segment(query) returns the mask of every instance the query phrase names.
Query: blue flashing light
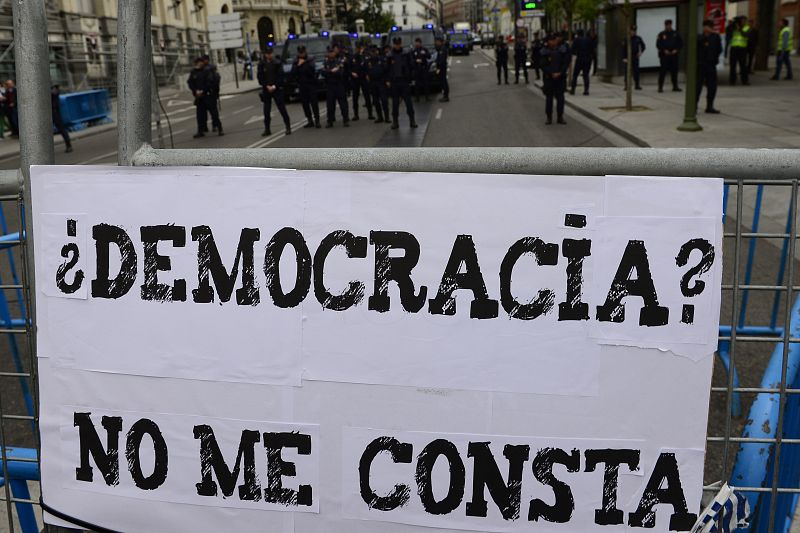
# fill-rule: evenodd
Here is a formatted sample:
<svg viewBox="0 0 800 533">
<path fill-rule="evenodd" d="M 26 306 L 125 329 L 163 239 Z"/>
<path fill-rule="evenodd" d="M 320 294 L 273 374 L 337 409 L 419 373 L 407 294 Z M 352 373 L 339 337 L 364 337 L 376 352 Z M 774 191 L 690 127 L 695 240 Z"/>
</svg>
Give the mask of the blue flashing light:
<svg viewBox="0 0 800 533">
<path fill-rule="evenodd" d="M 375 34 L 376 38 L 380 38 L 381 36 L 381 34 L 379 33 L 377 33 Z"/>
<path fill-rule="evenodd" d="M 353 33 L 352 32 L 351 37 L 356 38 L 358 38 L 358 33 Z"/>
<path fill-rule="evenodd" d="M 467 34 L 469 33 L 469 30 L 463 30 L 462 33 Z"/>
<path fill-rule="evenodd" d="M 455 30 L 451 30 L 447 33 L 452 34 L 456 33 L 453 31 Z"/>
<path fill-rule="evenodd" d="M 289 34 L 288 39 L 291 40 L 295 39 L 296 37 L 296 35 L 294 34 Z"/>
<path fill-rule="evenodd" d="M 391 29 L 391 31 L 398 31 L 398 27 L 396 26 L 392 26 Z"/>
<path fill-rule="evenodd" d="M 274 46 L 274 43 L 271 41 L 267 43 L 268 47 L 270 47 L 270 48 Z"/>
<path fill-rule="evenodd" d="M 433 29 L 433 24 L 426 24 L 424 27 L 424 28 L 429 29 Z"/>
<path fill-rule="evenodd" d="M 325 37 L 329 36 L 329 32 L 327 31 L 323 31 L 322 34 L 323 37 Z"/>
</svg>

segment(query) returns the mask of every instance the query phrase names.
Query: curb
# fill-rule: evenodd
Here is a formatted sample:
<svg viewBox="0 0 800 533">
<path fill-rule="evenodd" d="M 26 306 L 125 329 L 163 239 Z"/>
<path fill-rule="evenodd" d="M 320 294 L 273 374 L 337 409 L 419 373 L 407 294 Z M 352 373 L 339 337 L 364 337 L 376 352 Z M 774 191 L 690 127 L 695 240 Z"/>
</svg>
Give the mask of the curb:
<svg viewBox="0 0 800 533">
<path fill-rule="evenodd" d="M 569 99 L 565 97 L 565 105 L 569 108 L 575 111 L 606 128 L 636 145 L 640 147 L 647 148 L 651 147 L 646 141 L 615 125 L 609 121 L 576 104 Z M 534 82 L 533 86 L 542 89 L 542 82 Z"/>
<path fill-rule="evenodd" d="M 92 127 L 76 132 L 70 132 L 71 140 L 75 141 L 91 137 L 117 129 L 117 125 L 115 121 L 113 122 Z M 14 151 L 6 154 L 0 154 L 0 162 L 20 156 L 20 151 L 18 148 Z M 64 145 L 63 139 L 59 134 L 54 134 L 54 146 Z M 76 135 L 81 132 L 83 134 Z"/>
</svg>

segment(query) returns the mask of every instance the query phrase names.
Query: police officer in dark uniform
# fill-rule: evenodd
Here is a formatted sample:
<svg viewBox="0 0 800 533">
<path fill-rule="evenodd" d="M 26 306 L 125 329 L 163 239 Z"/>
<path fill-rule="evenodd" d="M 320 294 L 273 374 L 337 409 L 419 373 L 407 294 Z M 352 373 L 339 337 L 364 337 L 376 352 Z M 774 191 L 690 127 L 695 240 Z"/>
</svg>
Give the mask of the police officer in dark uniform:
<svg viewBox="0 0 800 533">
<path fill-rule="evenodd" d="M 435 46 L 437 51 L 436 64 L 436 73 L 443 95 L 439 100 L 439 102 L 449 102 L 449 85 L 447 75 L 448 51 L 443 39 L 441 36 L 437 36 L 435 40 Z"/>
<path fill-rule="evenodd" d="M 298 86 L 298 90 L 304 112 L 308 122 L 305 128 L 320 127 L 320 117 L 317 93 L 317 78 L 314 58 L 308 58 L 306 47 L 301 45 L 297 50 L 298 55 L 292 65 L 291 74 L 297 80 Z"/>
<path fill-rule="evenodd" d="M 404 101 L 407 113 L 409 117 L 411 128 L 416 128 L 415 115 L 413 103 L 411 96 L 410 85 L 412 74 L 412 63 L 410 55 L 403 51 L 402 42 L 402 38 L 396 37 L 392 39 L 392 48 L 390 53 L 387 58 L 388 78 L 388 83 L 392 98 L 392 129 L 399 129 L 399 108 L 401 99 Z"/>
<path fill-rule="evenodd" d="M 582 75 L 584 91 L 583 89 L 583 95 L 589 95 L 590 72 L 594 53 L 594 41 L 589 37 L 585 35 L 584 30 L 579 29 L 573 43 L 571 51 L 576 58 L 571 81 L 571 94 L 575 94 L 579 74 Z"/>
<path fill-rule="evenodd" d="M 377 46 L 372 46 L 369 51 L 369 55 L 366 62 L 367 71 L 366 75 L 372 97 L 372 101 L 374 106 L 377 117 L 374 123 L 380 123 L 389 122 L 388 96 L 386 82 L 387 80 L 385 59 L 380 50 Z"/>
<path fill-rule="evenodd" d="M 429 100 L 428 89 L 428 75 L 429 69 L 430 53 L 422 44 L 422 40 L 418 37 L 415 41 L 413 50 L 411 52 L 411 56 L 413 63 L 413 71 L 415 90 L 415 98 L 418 103 L 420 101 L 420 97 L 423 93 L 427 102 Z"/>
<path fill-rule="evenodd" d="M 204 133 L 208 131 L 207 122 L 208 113 L 206 109 L 203 97 L 206 84 L 205 79 L 206 77 L 205 64 L 202 58 L 198 57 L 195 61 L 195 68 L 190 72 L 187 84 L 194 98 L 194 103 L 196 110 L 197 131 L 193 138 L 203 137 Z"/>
<path fill-rule="evenodd" d="M 207 126 L 207 115 L 211 114 L 212 125 L 217 131 L 220 136 L 224 135 L 218 111 L 217 104 L 218 95 L 214 75 L 214 71 L 208 66 L 202 58 L 198 58 L 195 64 L 195 68 L 190 74 L 188 84 L 195 97 L 195 104 L 197 107 L 197 113 L 198 131 L 194 136 L 195 138 L 204 137 L 204 133 L 208 131 Z"/>
<path fill-rule="evenodd" d="M 523 70 L 525 82 L 527 85 L 529 82 L 527 62 L 527 38 L 523 35 L 519 34 L 515 40 L 514 51 L 515 84 L 519 84 L 520 70 Z"/>
<path fill-rule="evenodd" d="M 557 120 L 558 124 L 566 124 L 563 117 L 565 101 L 566 80 L 570 59 L 569 53 L 565 45 L 559 43 L 561 37 L 557 34 L 550 34 L 547 39 L 547 46 L 542 49 L 542 68 L 544 77 L 543 86 L 546 98 L 546 125 L 552 124 L 553 100 L 556 101 Z"/>
<path fill-rule="evenodd" d="M 353 112 L 353 121 L 359 120 L 359 95 L 363 93 L 365 103 L 368 113 L 368 119 L 373 120 L 373 106 L 369 86 L 366 79 L 367 71 L 367 58 L 364 49 L 363 43 L 356 43 L 356 51 L 351 60 L 350 80 L 352 92 Z"/>
<path fill-rule="evenodd" d="M 335 115 L 336 105 L 338 101 L 344 127 L 349 127 L 349 122 L 348 105 L 346 95 L 346 62 L 339 52 L 338 46 L 334 45 L 328 48 L 327 56 L 323 64 L 322 73 L 326 82 L 327 110 L 327 123 L 326 128 L 332 128 L 335 120 Z"/>
<path fill-rule="evenodd" d="M 534 33 L 534 38 L 531 44 L 531 59 L 532 69 L 534 70 L 537 80 L 540 79 L 541 61 L 541 51 L 544 45 L 543 41 L 540 37 L 539 30 Z"/>
<path fill-rule="evenodd" d="M 495 55 L 497 74 L 497 84 L 501 85 L 501 69 L 504 73 L 505 84 L 508 84 L 508 46 L 505 39 L 502 35 L 497 37 L 497 41 L 495 47 Z"/>
<path fill-rule="evenodd" d="M 677 92 L 682 91 L 678 85 L 678 55 L 682 46 L 682 40 L 678 32 L 672 29 L 672 20 L 668 19 L 665 22 L 665 29 L 657 35 L 657 46 L 660 62 L 660 68 L 658 82 L 658 92 L 663 92 L 663 85 L 666 74 L 669 73 L 673 87 L 673 91 Z"/>
<path fill-rule="evenodd" d="M 708 19 L 703 22 L 703 32 L 698 38 L 697 46 L 698 50 L 698 72 L 697 97 L 698 103 L 704 84 L 706 88 L 706 99 L 707 103 L 705 112 L 711 114 L 719 114 L 718 110 L 714 108 L 714 100 L 717 89 L 717 66 L 719 61 L 719 57 L 722 52 L 722 47 L 720 35 L 716 31 L 712 20 Z"/>
<path fill-rule="evenodd" d="M 284 97 L 284 93 L 285 79 L 283 67 L 280 61 L 274 59 L 273 49 L 268 47 L 258 64 L 257 75 L 258 82 L 261 87 L 261 91 L 260 96 L 263 103 L 263 108 L 265 129 L 261 136 L 266 136 L 271 134 L 270 126 L 272 102 L 274 101 L 277 108 L 284 121 L 286 135 L 291 135 L 291 125 L 288 113 L 285 106 Z"/>
<path fill-rule="evenodd" d="M 640 82 L 640 58 L 646 48 L 643 39 L 635 33 L 637 29 L 635 25 L 631 27 L 629 34 L 629 41 L 628 46 L 630 47 L 632 58 L 632 73 L 635 89 L 640 90 L 642 89 Z M 628 49 L 623 41 L 622 46 L 623 62 L 628 62 L 627 53 Z M 625 89 L 627 89 L 627 85 L 625 85 Z"/>
</svg>

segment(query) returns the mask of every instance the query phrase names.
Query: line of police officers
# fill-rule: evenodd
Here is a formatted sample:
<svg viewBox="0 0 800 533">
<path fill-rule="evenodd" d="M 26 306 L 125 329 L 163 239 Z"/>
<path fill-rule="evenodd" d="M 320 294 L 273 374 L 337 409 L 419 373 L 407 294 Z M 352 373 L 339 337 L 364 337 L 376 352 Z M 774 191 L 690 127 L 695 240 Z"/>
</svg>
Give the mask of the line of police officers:
<svg viewBox="0 0 800 533">
<path fill-rule="evenodd" d="M 412 92 L 412 81 L 417 102 L 423 96 L 427 102 L 430 97 L 431 54 L 418 38 L 410 51 L 404 50 L 401 38 L 397 37 L 392 40 L 392 47 L 365 46 L 362 42 L 357 43 L 354 54 L 336 44 L 329 46 L 321 68 L 327 107 L 327 128 L 334 127 L 337 106 L 344 127 L 349 127 L 351 120 L 358 121 L 361 96 L 369 119 L 377 123 L 389 123 L 391 118 L 391 129 L 399 129 L 400 102 L 404 104 L 411 128 L 417 128 Z M 262 56 L 257 69 L 257 79 L 261 90 L 259 96 L 263 103 L 264 129 L 262 136 L 271 135 L 271 114 L 273 102 L 283 120 L 286 136 L 291 134 L 291 123 L 285 103 L 286 76 L 280 59 L 275 57 L 272 48 L 268 48 Z M 217 104 L 219 93 L 219 75 L 205 56 L 199 59 L 187 82 L 197 105 L 198 132 L 194 137 L 203 137 L 207 129 L 207 114 L 211 113 L 214 130 L 223 135 Z M 304 128 L 321 128 L 318 98 L 319 83 L 317 79 L 316 58 L 310 57 L 305 47 L 300 45 L 292 62 L 290 74 L 297 82 L 298 93 L 307 122 Z M 447 79 L 447 48 L 443 38 L 437 37 L 435 41 L 437 55 L 433 70 L 441 94 L 440 102 L 449 102 L 449 85 Z M 352 95 L 352 117 L 347 95 Z M 392 102 L 391 116 L 389 110 L 389 96 Z"/>
</svg>

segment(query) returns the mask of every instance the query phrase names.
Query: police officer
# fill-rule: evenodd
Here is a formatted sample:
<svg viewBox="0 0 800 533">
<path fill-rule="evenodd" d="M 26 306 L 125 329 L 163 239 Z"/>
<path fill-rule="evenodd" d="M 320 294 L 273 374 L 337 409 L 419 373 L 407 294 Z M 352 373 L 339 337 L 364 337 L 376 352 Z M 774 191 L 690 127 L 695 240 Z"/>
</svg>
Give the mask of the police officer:
<svg viewBox="0 0 800 533">
<path fill-rule="evenodd" d="M 275 60 L 272 48 L 268 47 L 258 65 L 257 76 L 258 82 L 261 88 L 260 96 L 263 103 L 263 108 L 265 129 L 261 136 L 271 135 L 271 131 L 270 127 L 272 102 L 274 101 L 276 106 L 284 121 L 286 134 L 291 135 L 291 126 L 289 116 L 285 106 L 284 97 L 284 91 L 285 79 L 283 66 L 279 60 Z"/>
<path fill-rule="evenodd" d="M 672 20 L 668 19 L 665 22 L 665 29 L 658 34 L 656 43 L 659 55 L 660 63 L 660 68 L 658 82 L 658 92 L 663 92 L 663 86 L 666 74 L 669 72 L 674 92 L 682 91 L 678 85 L 678 55 L 682 46 L 682 40 L 680 36 L 672 27 Z"/>
<path fill-rule="evenodd" d="M 350 74 L 350 80 L 352 91 L 353 113 L 353 121 L 359 120 L 359 95 L 363 93 L 365 103 L 368 113 L 368 119 L 373 120 L 373 106 L 369 86 L 366 79 L 367 71 L 367 57 L 365 53 L 363 43 L 360 42 L 356 44 L 356 51 L 352 58 Z"/>
<path fill-rule="evenodd" d="M 535 73 L 537 80 L 540 79 L 541 61 L 541 51 L 544 45 L 543 39 L 540 38 L 540 31 L 534 32 L 534 36 L 533 40 L 531 44 L 531 59 L 532 67 Z"/>
<path fill-rule="evenodd" d="M 523 35 L 519 34 L 515 42 L 514 49 L 515 84 L 519 84 L 520 70 L 522 70 L 524 74 L 525 83 L 529 84 L 527 61 L 527 38 Z"/>
<path fill-rule="evenodd" d="M 589 95 L 590 72 L 594 53 L 594 43 L 592 39 L 584 34 L 584 30 L 579 29 L 573 43 L 571 51 L 576 58 L 571 83 L 571 94 L 574 95 L 576 90 L 578 75 L 582 75 L 584 91 L 583 95 Z"/>
<path fill-rule="evenodd" d="M 203 99 L 205 83 L 205 64 L 201 56 L 195 60 L 195 66 L 190 73 L 187 82 L 189 89 L 192 93 L 196 110 L 197 131 L 193 137 L 196 138 L 203 137 L 204 133 L 208 131 L 207 122 L 207 111 Z"/>
<path fill-rule="evenodd" d="M 297 80 L 299 95 L 305 115 L 308 121 L 304 128 L 321 127 L 318 101 L 317 94 L 317 78 L 314 58 L 308 58 L 306 47 L 301 45 L 297 50 L 297 57 L 292 65 L 291 72 L 292 76 Z"/>
<path fill-rule="evenodd" d="M 437 51 L 436 64 L 436 73 L 443 95 L 439 100 L 439 102 L 449 102 L 449 85 L 447 77 L 448 49 L 445 45 L 444 40 L 441 36 L 437 36 L 435 40 L 435 46 Z"/>
<path fill-rule="evenodd" d="M 776 50 L 776 67 L 775 74 L 769 79 L 774 80 L 779 80 L 782 67 L 785 63 L 787 70 L 784 80 L 791 80 L 793 77 L 790 58 L 790 53 L 794 47 L 792 31 L 789 25 L 789 19 L 783 18 L 781 22 L 781 28 L 779 29 Z"/>
<path fill-rule="evenodd" d="M 339 52 L 339 48 L 336 44 L 328 47 L 327 56 L 323 64 L 322 73 L 326 82 L 327 112 L 327 121 L 326 128 L 332 128 L 335 121 L 335 115 L 336 105 L 338 101 L 344 127 L 349 127 L 349 119 L 345 80 L 346 70 L 345 60 Z"/>
<path fill-rule="evenodd" d="M 428 74 L 430 58 L 430 52 L 423 46 L 421 38 L 415 38 L 414 47 L 411 53 L 411 57 L 413 64 L 413 71 L 416 101 L 420 102 L 420 97 L 423 93 L 427 102 L 429 100 L 428 89 Z"/>
<path fill-rule="evenodd" d="M 748 35 L 745 29 L 745 17 L 741 16 L 735 18 L 731 31 L 731 36 L 729 48 L 730 52 L 729 85 L 735 85 L 737 80 L 737 66 L 740 74 L 742 85 L 749 85 L 749 77 L 746 64 L 747 58 Z"/>
<path fill-rule="evenodd" d="M 386 65 L 385 58 L 380 49 L 376 46 L 372 46 L 369 52 L 369 56 L 366 63 L 367 71 L 366 75 L 372 97 L 372 101 L 374 106 L 377 117 L 375 123 L 389 123 L 389 114 L 388 103 Z"/>
<path fill-rule="evenodd" d="M 714 30 L 714 22 L 708 19 L 703 22 L 703 33 L 699 36 L 697 45 L 698 49 L 698 72 L 697 97 L 698 103 L 704 84 L 706 88 L 706 97 L 707 103 L 705 112 L 711 114 L 719 114 L 718 110 L 714 108 L 714 100 L 717 89 L 717 66 L 722 49 L 721 39 L 719 34 Z"/>
<path fill-rule="evenodd" d="M 193 138 L 204 137 L 204 133 L 208 131 L 207 126 L 207 116 L 211 113 L 212 123 L 220 136 L 224 135 L 216 103 L 218 96 L 215 86 L 215 81 L 213 77 L 214 72 L 208 68 L 202 57 L 196 60 L 195 67 L 190 74 L 188 82 L 189 87 L 195 98 L 195 105 L 197 108 L 197 119 L 198 129 Z"/>
<path fill-rule="evenodd" d="M 210 56 L 204 53 L 201 57 L 203 60 L 213 96 L 212 103 L 214 110 L 218 112 L 219 107 L 218 103 L 220 95 L 221 78 L 216 65 L 210 62 Z M 212 131 L 217 131 L 217 125 L 213 120 L 213 113 L 209 107 L 208 112 L 212 114 Z"/>
<path fill-rule="evenodd" d="M 401 38 L 395 37 L 392 41 L 392 48 L 387 58 L 388 78 L 387 82 L 392 96 L 392 129 L 399 129 L 399 108 L 401 99 L 404 101 L 407 113 L 409 117 L 411 128 L 416 128 L 415 115 L 412 98 L 410 92 L 410 83 L 412 75 L 412 63 L 410 55 L 403 51 L 402 42 Z"/>
<path fill-rule="evenodd" d="M 497 84 L 501 85 L 501 69 L 504 73 L 505 84 L 508 84 L 508 45 L 502 35 L 497 38 L 495 49 L 495 55 L 497 74 Z"/>
<path fill-rule="evenodd" d="M 563 117 L 565 101 L 566 78 L 570 60 L 569 52 L 564 44 L 559 44 L 560 38 L 559 34 L 550 34 L 547 39 L 547 45 L 542 50 L 542 68 L 544 76 L 543 87 L 546 98 L 546 125 L 552 124 L 553 100 L 556 99 L 557 123 L 566 124 Z"/>
<path fill-rule="evenodd" d="M 635 25 L 630 27 L 629 36 L 629 41 L 628 45 L 630 48 L 632 59 L 632 65 L 631 67 L 634 84 L 636 90 L 641 90 L 642 88 L 640 84 L 640 58 L 646 47 L 642 38 L 636 34 L 637 29 Z M 623 41 L 622 47 L 623 55 L 623 62 L 627 63 L 628 59 L 627 57 L 628 49 Z M 625 89 L 627 89 L 627 78 L 625 81 Z"/>
</svg>

